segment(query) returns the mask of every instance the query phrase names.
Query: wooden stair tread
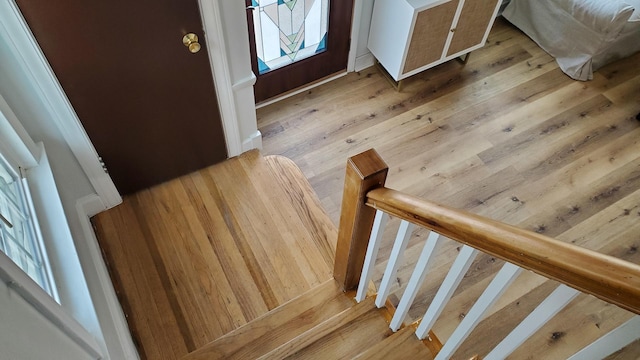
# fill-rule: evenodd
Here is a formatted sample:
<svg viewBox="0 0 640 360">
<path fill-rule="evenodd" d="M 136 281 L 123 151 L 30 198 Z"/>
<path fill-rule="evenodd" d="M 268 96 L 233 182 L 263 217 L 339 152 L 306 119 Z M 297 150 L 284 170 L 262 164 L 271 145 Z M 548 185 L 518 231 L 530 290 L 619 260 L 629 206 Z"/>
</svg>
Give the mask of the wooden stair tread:
<svg viewBox="0 0 640 360">
<path fill-rule="evenodd" d="M 283 304 L 332 279 L 333 259 L 337 230 L 324 211 L 310 185 L 293 162 L 280 157 L 264 157 L 257 151 L 250 151 L 239 156 L 124 198 L 123 204 L 95 216 L 92 221 L 131 330 L 141 356 L 148 359 L 178 359 L 241 327 Z"/>
<path fill-rule="evenodd" d="M 297 354 L 318 341 L 334 333 L 343 327 L 353 322 L 361 320 L 361 318 L 376 309 L 374 303 L 373 298 L 369 298 L 364 301 L 344 310 L 311 329 L 303 333 L 260 357 L 260 359 L 286 358 Z M 364 328 L 361 330 L 367 332 Z"/>
<path fill-rule="evenodd" d="M 270 168 L 274 177 L 276 178 L 283 192 L 288 195 L 289 201 L 297 213 L 300 219 L 306 228 L 312 230 L 311 233 L 314 243 L 331 269 L 333 267 L 337 238 L 337 228 L 324 209 L 315 191 L 300 168 L 290 159 L 282 156 L 274 155 L 264 156 L 266 163 Z"/>
<path fill-rule="evenodd" d="M 429 349 L 415 336 L 415 326 L 407 326 L 394 333 L 389 334 L 385 339 L 367 350 L 361 353 L 353 359 L 369 360 L 382 359 L 380 360 L 405 359 L 411 354 L 411 358 L 418 358 L 428 360 L 434 358 Z"/>
<path fill-rule="evenodd" d="M 264 355 L 261 359 L 274 359 L 278 358 L 297 359 L 341 359 L 352 358 L 385 339 L 390 331 L 383 312 L 387 310 L 376 309 L 374 302 L 375 298 L 368 298 L 328 320 L 311 330 L 284 344 L 274 351 Z M 412 354 L 406 353 L 409 357 Z"/>
<path fill-rule="evenodd" d="M 243 359 L 256 358 L 303 333 L 326 320 L 351 307 L 354 303 L 341 290 L 335 280 L 331 279 L 239 328 L 219 338 L 182 358 L 182 360 L 215 359 Z"/>
</svg>

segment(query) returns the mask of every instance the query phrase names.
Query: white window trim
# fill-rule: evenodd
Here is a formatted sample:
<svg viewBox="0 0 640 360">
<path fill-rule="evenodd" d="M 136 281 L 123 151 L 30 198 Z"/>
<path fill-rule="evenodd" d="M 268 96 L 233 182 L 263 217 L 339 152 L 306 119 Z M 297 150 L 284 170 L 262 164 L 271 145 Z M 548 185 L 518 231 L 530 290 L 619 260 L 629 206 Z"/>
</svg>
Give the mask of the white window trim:
<svg viewBox="0 0 640 360">
<path fill-rule="evenodd" d="M 65 311 L 61 305 L 57 303 L 55 299 L 46 292 L 5 254 L 0 251 L 0 280 L 6 283 L 8 287 L 16 292 L 59 329 L 86 351 L 94 359 L 103 359 L 102 350 L 94 337 L 79 323 Z M 39 165 L 36 157 L 46 156 L 43 147 L 35 144 L 21 124 L 2 96 L 0 94 L 0 151 L 22 166 L 30 168 Z M 43 251 L 43 257 L 47 252 Z"/>
<path fill-rule="evenodd" d="M 74 319 L 47 293 L 21 269 L 6 255 L 0 251 L 0 279 L 7 284 L 9 288 L 15 291 L 45 317 L 77 344 L 85 350 L 92 358 L 97 359 L 103 358 L 100 347 L 95 339 Z"/>
</svg>

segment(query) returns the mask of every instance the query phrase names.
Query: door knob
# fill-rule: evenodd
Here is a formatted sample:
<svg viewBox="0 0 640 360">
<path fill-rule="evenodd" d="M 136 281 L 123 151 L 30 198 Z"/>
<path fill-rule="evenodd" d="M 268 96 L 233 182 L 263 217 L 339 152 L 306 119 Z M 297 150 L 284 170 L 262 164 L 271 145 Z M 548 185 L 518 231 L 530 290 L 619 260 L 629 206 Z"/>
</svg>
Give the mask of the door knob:
<svg viewBox="0 0 640 360">
<path fill-rule="evenodd" d="M 182 40 L 183 44 L 188 48 L 191 53 L 197 53 L 201 48 L 201 46 L 198 41 L 198 36 L 193 33 L 189 33 L 185 35 L 184 36 Z"/>
</svg>

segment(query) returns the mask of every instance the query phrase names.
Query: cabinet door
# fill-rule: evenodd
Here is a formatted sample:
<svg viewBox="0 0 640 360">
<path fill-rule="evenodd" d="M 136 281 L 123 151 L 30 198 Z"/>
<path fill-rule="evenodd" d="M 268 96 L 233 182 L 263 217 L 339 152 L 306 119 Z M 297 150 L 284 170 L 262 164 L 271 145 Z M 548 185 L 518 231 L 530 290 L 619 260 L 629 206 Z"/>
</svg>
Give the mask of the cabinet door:
<svg viewBox="0 0 640 360">
<path fill-rule="evenodd" d="M 496 0 L 468 0 L 464 2 L 460 17 L 454 30 L 454 34 L 446 56 L 450 56 L 480 44 L 483 40 L 486 33 L 493 22 L 493 17 L 498 1 Z"/>
<path fill-rule="evenodd" d="M 459 0 L 453 0 L 437 6 L 420 11 L 417 15 L 411 37 L 403 71 L 403 75 L 407 73 L 441 59 L 443 54 L 445 44 L 458 6 Z"/>
</svg>

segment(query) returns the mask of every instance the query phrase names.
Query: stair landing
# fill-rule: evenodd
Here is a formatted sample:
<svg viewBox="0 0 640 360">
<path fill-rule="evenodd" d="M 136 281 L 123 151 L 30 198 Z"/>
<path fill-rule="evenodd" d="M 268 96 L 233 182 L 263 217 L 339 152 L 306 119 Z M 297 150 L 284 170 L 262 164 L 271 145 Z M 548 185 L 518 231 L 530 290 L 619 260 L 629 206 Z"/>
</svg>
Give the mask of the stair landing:
<svg viewBox="0 0 640 360">
<path fill-rule="evenodd" d="M 302 173 L 292 161 L 282 157 L 263 157 L 255 150 L 219 164 L 126 197 L 121 205 L 95 216 L 92 221 L 113 281 L 141 356 L 147 359 L 177 359 L 202 347 L 331 279 L 337 230 L 322 208 L 314 192 Z"/>
</svg>

